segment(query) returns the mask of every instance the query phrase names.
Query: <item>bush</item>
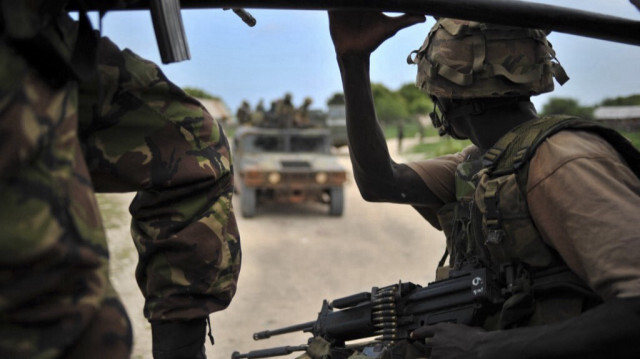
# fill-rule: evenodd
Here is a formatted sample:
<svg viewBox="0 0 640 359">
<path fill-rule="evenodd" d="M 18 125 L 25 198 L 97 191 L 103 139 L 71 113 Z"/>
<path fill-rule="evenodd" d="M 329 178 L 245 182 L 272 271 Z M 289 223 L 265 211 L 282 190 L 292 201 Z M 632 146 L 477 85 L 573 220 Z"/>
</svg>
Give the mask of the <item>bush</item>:
<svg viewBox="0 0 640 359">
<path fill-rule="evenodd" d="M 621 134 L 631 141 L 634 146 L 638 149 L 640 149 L 640 131 L 635 131 L 631 132 L 627 131 L 620 131 Z"/>
<path fill-rule="evenodd" d="M 468 140 L 457 140 L 447 136 L 445 137 L 439 137 L 437 141 L 431 141 L 423 143 L 420 143 L 411 148 L 408 152 L 413 153 L 419 153 L 423 155 L 425 159 L 451 154 L 459 152 L 472 143 Z"/>
</svg>

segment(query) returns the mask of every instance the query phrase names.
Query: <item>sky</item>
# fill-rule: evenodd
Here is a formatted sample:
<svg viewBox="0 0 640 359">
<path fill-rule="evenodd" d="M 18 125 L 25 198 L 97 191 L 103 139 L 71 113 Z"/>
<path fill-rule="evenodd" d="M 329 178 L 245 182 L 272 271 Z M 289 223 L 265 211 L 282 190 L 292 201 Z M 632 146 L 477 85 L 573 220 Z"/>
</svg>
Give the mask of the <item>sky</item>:
<svg viewBox="0 0 640 359">
<path fill-rule="evenodd" d="M 197 87 L 223 99 L 233 114 L 244 99 L 254 107 L 261 98 L 267 104 L 291 92 L 295 106 L 301 104 L 306 96 L 314 100 L 313 108 L 325 109 L 327 100 L 335 93 L 342 92 L 341 79 L 328 29 L 328 19 L 325 11 L 247 9 L 258 20 L 255 27 L 246 26 L 233 12 L 219 9 L 191 9 L 182 11 L 192 60 L 166 65 L 161 64 L 149 11 L 113 11 L 106 14 L 102 22 L 102 32 L 122 48 L 129 48 L 141 56 L 158 63 L 169 78 L 179 86 Z M 604 99 L 640 93 L 640 46 L 629 45 L 553 32 L 547 37 L 553 45 L 559 60 L 571 79 L 562 87 L 557 84 L 555 92 L 534 97 L 533 102 L 540 109 L 552 97 L 568 97 L 576 99 L 582 106 L 593 106 Z M 416 66 L 407 65 L 406 56 L 421 45 L 434 22 L 431 16 L 426 22 L 403 30 L 381 45 L 373 54 L 371 60 L 371 80 L 396 91 L 401 85 L 415 82 Z M 640 21 L 640 13 L 626 0 L 534 0 L 539 2 L 613 15 Z"/>
</svg>

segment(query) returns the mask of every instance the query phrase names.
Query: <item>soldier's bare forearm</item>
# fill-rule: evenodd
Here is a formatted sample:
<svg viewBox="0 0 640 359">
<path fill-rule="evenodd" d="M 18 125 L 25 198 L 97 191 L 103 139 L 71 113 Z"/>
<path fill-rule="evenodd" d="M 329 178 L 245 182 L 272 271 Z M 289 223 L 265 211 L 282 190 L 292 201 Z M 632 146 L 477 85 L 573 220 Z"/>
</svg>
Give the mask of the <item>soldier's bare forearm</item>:
<svg viewBox="0 0 640 359">
<path fill-rule="evenodd" d="M 504 359 L 517 357 L 524 359 L 544 358 L 549 359 L 560 358 L 564 359 L 581 358 L 640 358 L 640 348 L 637 344 L 637 338 L 640 338 L 640 297 L 634 298 L 616 298 L 578 316 L 566 321 L 550 325 L 522 328 L 488 333 L 487 341 L 480 346 L 478 358 Z"/>
<path fill-rule="evenodd" d="M 347 132 L 349 139 L 350 154 L 355 178 L 361 193 L 365 199 L 374 201 L 386 199 L 387 195 L 381 192 L 386 188 L 379 184 L 392 182 L 393 178 L 392 161 L 390 157 L 383 132 L 378 123 L 374 106 L 369 77 L 369 55 L 346 55 L 338 58 L 342 78 L 346 104 Z"/>
<path fill-rule="evenodd" d="M 347 130 L 351 158 L 354 176 L 362 197 L 366 200 L 380 202 L 408 203 L 415 205 L 432 205 L 440 202 L 430 189 L 426 186 L 419 176 L 405 165 L 397 163 L 390 156 L 385 137 L 377 118 L 371 88 L 369 73 L 369 54 L 351 54 L 337 57 L 341 72 L 346 104 Z"/>
</svg>

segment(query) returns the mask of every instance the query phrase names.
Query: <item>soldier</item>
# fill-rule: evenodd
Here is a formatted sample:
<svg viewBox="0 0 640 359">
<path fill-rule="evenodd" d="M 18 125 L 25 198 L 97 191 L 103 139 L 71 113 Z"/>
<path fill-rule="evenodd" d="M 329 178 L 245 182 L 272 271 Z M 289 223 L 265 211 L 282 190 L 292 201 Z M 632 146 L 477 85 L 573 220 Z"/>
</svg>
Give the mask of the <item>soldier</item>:
<svg viewBox="0 0 640 359">
<path fill-rule="evenodd" d="M 295 112 L 295 117 L 294 122 L 297 127 L 307 127 L 311 126 L 311 121 L 309 115 L 309 108 L 313 102 L 312 98 L 306 96 L 303 103 Z"/>
<path fill-rule="evenodd" d="M 249 103 L 245 100 L 238 109 L 236 115 L 239 125 L 250 125 L 252 121 L 251 107 L 250 107 Z"/>
<path fill-rule="evenodd" d="M 629 142 L 613 131 L 576 118 L 558 117 L 539 119 L 529 96 L 553 90 L 552 76 L 564 77 L 543 31 L 440 18 L 421 47 L 409 61 L 418 64 L 417 85 L 431 96 L 437 109 L 433 121 L 442 133 L 458 138 L 469 138 L 474 144 L 457 154 L 411 163 L 395 163 L 390 157 L 381 128 L 377 122 L 370 89 L 369 54 L 403 27 L 425 21 L 422 15 L 405 15 L 391 18 L 379 13 L 353 12 L 329 12 L 330 28 L 341 72 L 346 101 L 348 136 L 354 175 L 364 200 L 411 204 L 430 224 L 446 233 L 449 264 L 441 263 L 436 278 L 446 278 L 449 270 L 467 266 L 482 266 L 491 269 L 504 283 L 505 303 L 483 320 L 481 328 L 449 323 L 425 326 L 413 332 L 411 340 L 399 344 L 385 353 L 391 357 L 470 358 L 640 358 L 640 348 L 635 342 L 640 336 L 640 227 L 636 218 L 640 210 L 640 154 Z"/>
<path fill-rule="evenodd" d="M 293 127 L 295 111 L 292 101 L 292 95 L 287 92 L 283 98 L 275 102 L 275 115 L 278 127 L 285 128 Z"/>
<path fill-rule="evenodd" d="M 83 12 L 75 22 L 66 15 L 65 1 L 0 1 L 0 57 L 2 64 L 0 68 L 0 217 L 0 358 L 128 358 L 133 340 L 129 319 L 109 280 L 107 242 L 94 192 L 138 192 L 130 207 L 132 218 L 131 230 L 140 258 L 135 275 L 145 299 L 144 314 L 151 324 L 154 358 L 203 358 L 208 314 L 226 308 L 235 293 L 241 258 L 239 235 L 232 206 L 233 176 L 227 139 L 221 127 L 197 101 L 170 82 L 156 65 L 97 36 Z"/>
<path fill-rule="evenodd" d="M 397 152 L 400 153 L 402 152 L 402 143 L 404 136 L 404 123 L 403 119 L 399 119 L 397 122 Z"/>
<path fill-rule="evenodd" d="M 264 102 L 263 98 L 262 100 L 261 98 L 256 106 L 255 112 L 265 113 L 263 112 L 265 112 Z"/>
<path fill-rule="evenodd" d="M 264 103 L 263 99 L 260 99 L 254 111 L 252 112 L 251 117 L 251 123 L 255 126 L 262 126 L 263 124 L 266 112 L 265 113 Z"/>
</svg>

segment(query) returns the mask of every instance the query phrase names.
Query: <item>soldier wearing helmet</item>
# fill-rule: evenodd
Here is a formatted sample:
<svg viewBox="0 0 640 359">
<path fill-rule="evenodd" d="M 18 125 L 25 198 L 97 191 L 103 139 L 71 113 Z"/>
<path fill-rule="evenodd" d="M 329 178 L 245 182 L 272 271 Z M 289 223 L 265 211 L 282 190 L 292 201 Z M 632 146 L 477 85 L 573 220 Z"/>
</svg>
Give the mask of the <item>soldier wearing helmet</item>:
<svg viewBox="0 0 640 359">
<path fill-rule="evenodd" d="M 555 59 L 555 53 L 542 30 L 509 27 L 452 19 L 441 19 L 430 32 L 421 48 L 411 53 L 407 61 L 419 65 L 416 85 L 432 97 L 436 110 L 431 116 L 434 126 L 439 129 L 441 134 L 448 134 L 455 138 L 467 138 L 456 132 L 449 122 L 449 117 L 458 117 L 468 113 L 479 115 L 489 107 L 500 107 L 521 102 L 528 106 L 530 96 L 552 91 L 554 87 L 553 76 L 563 85 L 568 79 L 563 69 Z M 448 109 L 445 117 L 443 109 Z"/>
<path fill-rule="evenodd" d="M 300 127 L 308 127 L 312 125 L 310 118 L 310 106 L 312 105 L 313 101 L 311 97 L 305 97 L 303 102 L 295 111 L 294 122 L 295 126 Z"/>
<path fill-rule="evenodd" d="M 553 76 L 560 84 L 568 79 L 543 31 L 508 27 L 451 19 L 439 18 L 422 47 L 411 54 L 408 61 L 418 65 L 417 85 L 431 97 L 436 107 L 431 119 L 443 135 L 470 139 L 473 144 L 460 153 L 409 163 L 397 163 L 391 158 L 374 109 L 369 77 L 370 55 L 380 44 L 403 28 L 426 20 L 420 15 L 387 16 L 370 12 L 329 12 L 330 27 L 344 86 L 350 151 L 354 174 L 362 197 L 369 201 L 411 204 L 430 224 L 446 233 L 448 251 L 438 267 L 436 279 L 446 279 L 450 271 L 474 265 L 491 269 L 501 286 L 505 301 L 477 319 L 478 327 L 449 323 L 425 326 L 413 332 L 411 340 L 396 345 L 383 354 L 390 357 L 471 358 L 528 358 L 639 357 L 640 349 L 632 343 L 640 334 L 640 228 L 636 219 L 640 204 L 640 152 L 615 131 L 576 118 L 562 116 L 539 118 L 529 97 L 553 90 Z"/>
</svg>

